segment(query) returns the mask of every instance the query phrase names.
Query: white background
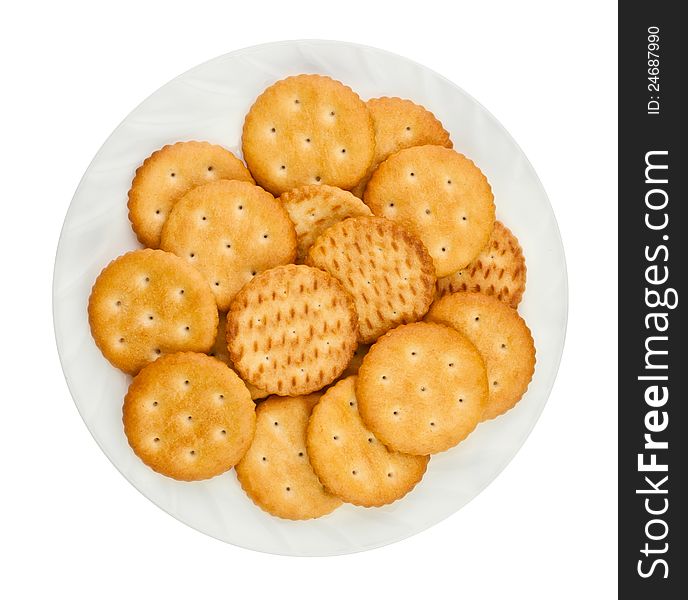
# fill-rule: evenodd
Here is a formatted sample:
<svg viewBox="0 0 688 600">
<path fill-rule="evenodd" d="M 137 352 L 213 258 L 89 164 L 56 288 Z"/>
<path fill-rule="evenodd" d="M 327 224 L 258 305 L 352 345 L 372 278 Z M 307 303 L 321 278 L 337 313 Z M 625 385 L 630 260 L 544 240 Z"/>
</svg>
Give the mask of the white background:
<svg viewBox="0 0 688 600">
<path fill-rule="evenodd" d="M 0 138 L 2 294 L 0 462 L 4 490 L 0 496 L 0 597 L 198 598 L 236 596 L 290 598 L 444 597 L 541 599 L 608 598 L 616 595 L 616 332 L 616 98 L 616 3 L 584 0 L 568 11 L 555 2 L 350 1 L 150 2 L 121 0 L 111 3 L 27 2 L 0 9 Z M 407 56 L 447 76 L 485 105 L 519 142 L 541 178 L 557 214 L 568 259 L 571 301 L 568 339 L 558 380 L 544 414 L 520 453 L 495 482 L 460 512 L 433 528 L 402 543 L 357 555 L 320 559 L 300 559 L 263 555 L 227 546 L 185 527 L 152 505 L 120 476 L 97 447 L 78 415 L 63 380 L 53 339 L 51 309 L 52 266 L 61 223 L 78 180 L 104 139 L 138 102 L 178 73 L 217 55 L 255 43 L 298 38 L 342 39 L 376 46 Z"/>
</svg>

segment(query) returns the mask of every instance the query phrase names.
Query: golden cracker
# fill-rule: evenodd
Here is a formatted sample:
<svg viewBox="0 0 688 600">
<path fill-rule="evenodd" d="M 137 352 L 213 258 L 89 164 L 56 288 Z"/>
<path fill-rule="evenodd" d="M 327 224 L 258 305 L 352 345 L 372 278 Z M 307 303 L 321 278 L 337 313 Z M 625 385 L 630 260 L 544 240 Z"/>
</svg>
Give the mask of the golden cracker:
<svg viewBox="0 0 688 600">
<path fill-rule="evenodd" d="M 326 489 L 346 502 L 366 507 L 381 506 L 401 498 L 411 491 L 424 475 L 429 460 L 429 456 L 414 456 L 393 451 L 384 446 L 364 425 L 357 408 L 356 377 L 352 376 L 339 382 L 326 391 L 314 409 L 308 426 L 307 445 L 310 460 L 314 470 Z"/>
<path fill-rule="evenodd" d="M 272 515 L 286 519 L 295 520 L 313 519 L 328 514 L 341 505 L 341 500 L 327 492 L 318 479 L 310 464 L 306 447 L 306 432 L 312 408 L 320 398 L 319 393 L 308 396 L 290 397 L 272 396 L 259 404 L 256 411 L 256 432 L 250 447 L 242 459 L 236 466 L 236 474 L 243 489 L 255 504 Z"/>
<path fill-rule="evenodd" d="M 409 100 L 396 97 L 383 97 L 370 99 L 366 103 L 374 123 L 376 148 L 374 160 L 365 177 L 351 190 L 357 197 L 363 197 L 364 190 L 370 177 L 379 164 L 395 153 L 406 148 L 423 145 L 435 145 L 452 148 L 452 143 L 447 132 L 440 121 L 433 114 L 424 107 Z"/>
<path fill-rule="evenodd" d="M 286 211 L 278 200 L 261 188 L 246 182 L 222 180 L 194 188 L 177 201 L 164 225 L 161 238 L 161 248 L 178 255 L 203 274 L 215 296 L 220 311 L 227 311 L 232 300 L 239 290 L 258 273 L 270 268 L 292 262 L 296 252 L 296 233 Z"/>
<path fill-rule="evenodd" d="M 325 272 L 303 265 L 288 265 L 268 270 L 258 275 L 242 289 L 233 301 L 227 320 L 227 337 L 230 356 L 241 377 L 259 388 L 282 396 L 307 394 L 320 389 L 339 376 L 351 359 L 356 346 L 357 320 L 353 302 L 338 281 Z"/>
<path fill-rule="evenodd" d="M 437 276 L 442 277 L 453 273 L 469 264 L 486 245 L 494 225 L 495 209 L 491 188 L 485 176 L 471 160 L 451 149 L 438 146 L 425 145 L 402 150 L 385 160 L 373 174 L 366 188 L 364 200 L 376 215 L 400 222 L 422 240 L 434 260 Z"/>
<path fill-rule="evenodd" d="M 243 153 L 252 174 L 260 185 L 276 195 L 306 184 L 327 184 L 349 190 L 363 177 L 373 159 L 375 144 L 372 120 L 365 104 L 356 93 L 340 82 L 322 75 L 297 75 L 278 81 L 270 86 L 258 97 L 246 116 L 242 136 Z"/>
<path fill-rule="evenodd" d="M 318 236 L 322 234 L 327 228 L 347 218 L 368 215 L 372 214 L 368 206 L 349 192 L 338 188 L 326 185 L 307 185 L 289 191 L 281 195 L 280 199 L 295 226 L 298 244 L 297 253 L 297 263 L 304 262 L 308 250 Z"/>
<path fill-rule="evenodd" d="M 354 300 L 359 320 L 360 342 L 370 343 L 389 330 L 400 324 L 417 321 L 427 312 L 435 293 L 435 277 L 432 259 L 419 239 L 398 224 L 386 219 L 371 216 L 351 218 L 336 224 L 324 232 L 310 248 L 307 260 L 307 264 L 323 269 L 338 279 Z"/>
<path fill-rule="evenodd" d="M 147 366 L 134 378 L 124 399 L 123 412 L 124 431 L 131 447 L 143 462 L 155 471 L 172 478 L 187 481 L 211 478 L 232 468 L 242 457 L 251 443 L 255 428 L 255 410 L 248 391 L 237 375 L 219 360 L 197 353 L 178 353 L 165 356 Z"/>
<path fill-rule="evenodd" d="M 456 293 L 443 297 L 435 302 L 427 316 L 428 321 L 440 322 L 455 328 L 469 338 L 481 353 L 486 364 L 489 387 L 489 399 L 482 420 L 491 419 L 502 414 L 512 408 L 523 396 L 533 376 L 536 361 L 534 343 L 530 330 L 517 311 L 494 297 L 478 293 Z"/>
<path fill-rule="evenodd" d="M 231 370 L 236 370 L 231 360 L 227 346 L 226 331 L 226 323 L 227 321 L 226 314 L 220 314 L 219 319 L 218 328 L 216 338 L 214 343 L 208 354 L 224 362 Z M 263 390 L 257 388 L 248 382 L 243 381 L 249 391 L 253 400 L 258 400 L 266 397 L 270 394 Z"/>
<path fill-rule="evenodd" d="M 232 153 L 221 146 L 199 141 L 187 141 L 165 146 L 148 157 L 136 171 L 128 196 L 129 218 L 138 240 L 147 247 L 159 248 L 161 231 L 169 213 L 179 198 L 193 188 L 216 180 L 227 179 L 235 179 L 253 183 L 253 179 L 244 164 Z"/>
<path fill-rule="evenodd" d="M 359 400 L 359 410 L 365 424 L 386 445 L 401 452 L 421 455 L 432 454 L 449 449 L 467 437 L 480 421 L 488 401 L 488 384 L 485 365 L 478 351 L 468 338 L 450 327 L 433 323 L 420 322 L 398 327 L 381 338 L 372 347 L 364 359 L 359 372 L 356 392 Z"/>
<path fill-rule="evenodd" d="M 212 292 L 200 273 L 177 256 L 160 250 L 143 249 L 127 253 L 114 260 L 103 270 L 94 283 L 88 305 L 89 324 L 95 342 L 105 357 L 116 367 L 130 374 L 135 374 L 148 363 L 157 359 L 164 354 L 182 351 L 207 352 L 213 344 L 218 326 L 218 312 Z"/>
<path fill-rule="evenodd" d="M 510 230 L 497 220 L 487 245 L 471 263 L 460 270 L 437 281 L 438 297 L 457 292 L 479 292 L 489 295 L 493 295 L 513 308 L 517 308 L 525 289 L 526 281 L 526 264 L 522 249 L 517 239 Z"/>
</svg>

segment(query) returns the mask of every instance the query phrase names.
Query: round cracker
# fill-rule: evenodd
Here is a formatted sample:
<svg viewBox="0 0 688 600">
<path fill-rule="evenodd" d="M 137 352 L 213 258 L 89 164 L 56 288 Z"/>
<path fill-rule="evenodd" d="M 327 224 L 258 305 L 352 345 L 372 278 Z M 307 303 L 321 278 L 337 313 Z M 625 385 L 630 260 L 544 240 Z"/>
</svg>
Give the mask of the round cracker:
<svg viewBox="0 0 688 600">
<path fill-rule="evenodd" d="M 363 197 L 364 190 L 370 177 L 377 166 L 391 155 L 403 149 L 421 145 L 436 145 L 449 148 L 453 146 L 448 133 L 435 115 L 424 107 L 409 100 L 396 97 L 370 98 L 366 103 L 374 123 L 376 148 L 374 160 L 366 175 L 355 187 L 352 191 L 357 197 Z"/>
<path fill-rule="evenodd" d="M 213 344 L 218 326 L 218 313 L 213 295 L 201 274 L 177 256 L 160 250 L 143 249 L 130 252 L 115 259 L 101 272 L 93 286 L 88 305 L 89 324 L 95 342 L 105 357 L 116 367 L 130 374 L 135 374 L 148 363 L 157 359 L 163 354 L 184 351 L 207 352 Z"/>
<path fill-rule="evenodd" d="M 366 188 L 364 199 L 374 214 L 400 222 L 421 239 L 434 259 L 437 276 L 442 277 L 453 273 L 469 264 L 486 245 L 494 225 L 495 209 L 491 188 L 485 176 L 471 160 L 453 150 L 437 146 L 427 145 L 402 150 L 384 161 L 373 174 Z"/>
<path fill-rule="evenodd" d="M 339 382 L 326 391 L 314 409 L 308 426 L 307 447 L 313 469 L 326 489 L 346 502 L 365 507 L 381 506 L 402 498 L 423 478 L 430 456 L 413 456 L 388 449 L 365 426 L 358 412 L 356 390 L 356 377 L 352 376 Z"/>
<path fill-rule="evenodd" d="M 305 184 L 327 184 L 349 190 L 363 177 L 373 159 L 375 144 L 372 120 L 365 104 L 356 93 L 340 82 L 322 75 L 298 75 L 281 80 L 268 87 L 256 100 L 246 117 L 242 137 L 243 153 L 251 172 L 261 186 L 277 195 Z"/>
<path fill-rule="evenodd" d="M 389 330 L 400 324 L 417 321 L 427 312 L 435 293 L 435 278 L 433 261 L 421 241 L 398 224 L 386 219 L 371 216 L 351 218 L 336 224 L 328 229 L 318 238 L 309 251 L 307 264 L 323 269 L 338 279 L 354 300 L 359 320 L 360 342 L 370 343 Z"/>
<path fill-rule="evenodd" d="M 389 447 L 402 452 L 421 455 L 437 453 L 451 448 L 467 437 L 481 420 L 488 398 L 488 384 L 485 365 L 478 351 L 468 338 L 450 327 L 434 323 L 421 322 L 398 327 L 387 334 L 371 347 L 359 370 L 357 389 L 360 413 L 367 426 Z"/>
<path fill-rule="evenodd" d="M 220 314 L 219 319 L 218 328 L 216 338 L 214 343 L 208 354 L 220 360 L 229 366 L 232 370 L 236 371 L 235 367 L 231 360 L 227 346 L 226 331 L 226 323 L 227 321 L 226 314 Z M 253 400 L 261 399 L 266 397 L 270 394 L 263 390 L 257 388 L 249 382 L 243 381 L 249 391 Z"/>
<path fill-rule="evenodd" d="M 123 412 L 124 431 L 131 447 L 143 462 L 155 471 L 175 479 L 189 481 L 211 478 L 232 468 L 242 457 L 250 445 L 255 429 L 255 410 L 248 391 L 238 376 L 219 360 L 201 354 L 189 353 L 178 353 L 165 356 L 147 366 L 134 378 L 124 399 Z"/>
<path fill-rule="evenodd" d="M 179 198 L 193 188 L 219 179 L 235 179 L 253 183 L 253 178 L 243 163 L 232 153 L 221 146 L 199 141 L 187 141 L 165 146 L 148 157 L 137 170 L 128 194 L 129 218 L 138 240 L 147 247 L 158 248 L 163 225 L 169 213 Z"/>
<path fill-rule="evenodd" d="M 336 279 L 323 271 L 302 265 L 287 265 L 266 271 L 256 277 L 240 291 L 233 302 L 227 318 L 227 339 L 230 356 L 241 377 L 259 388 L 282 396 L 307 394 L 320 389 L 338 377 L 350 361 L 356 347 L 357 329 L 357 318 L 352 300 Z"/>
<path fill-rule="evenodd" d="M 449 325 L 466 335 L 479 350 L 486 364 L 489 387 L 489 400 L 482 420 L 495 418 L 512 408 L 523 396 L 533 376 L 536 361 L 534 342 L 529 328 L 517 311 L 494 297 L 478 293 L 458 293 L 445 296 L 435 302 L 427 316 L 428 320 Z"/>
<path fill-rule="evenodd" d="M 286 519 L 295 520 L 313 519 L 328 514 L 341 505 L 341 500 L 324 489 L 310 464 L 306 444 L 306 432 L 312 408 L 320 398 L 319 393 L 307 396 L 291 397 L 271 396 L 256 408 L 256 432 L 250 447 L 242 459 L 236 466 L 236 474 L 243 489 L 255 504 L 272 515 Z"/>
<path fill-rule="evenodd" d="M 178 255 L 202 273 L 214 294 L 220 311 L 227 311 L 232 300 L 239 290 L 258 273 L 270 268 L 292 262 L 296 252 L 296 236 L 293 225 L 281 203 L 265 190 L 247 182 L 223 180 L 196 187 L 181 198 L 171 211 L 162 231 L 161 248 Z"/>
<path fill-rule="evenodd" d="M 329 185 L 306 185 L 280 195 L 280 199 L 295 226 L 297 238 L 297 263 L 303 263 L 308 250 L 317 238 L 329 227 L 347 218 L 368 215 L 372 214 L 369 207 L 350 192 Z"/>
<path fill-rule="evenodd" d="M 487 245 L 471 263 L 462 269 L 437 281 L 438 296 L 459 292 L 478 292 L 489 295 L 493 295 L 513 308 L 517 308 L 525 289 L 526 281 L 526 264 L 522 249 L 517 239 L 510 230 L 497 220 Z"/>
</svg>

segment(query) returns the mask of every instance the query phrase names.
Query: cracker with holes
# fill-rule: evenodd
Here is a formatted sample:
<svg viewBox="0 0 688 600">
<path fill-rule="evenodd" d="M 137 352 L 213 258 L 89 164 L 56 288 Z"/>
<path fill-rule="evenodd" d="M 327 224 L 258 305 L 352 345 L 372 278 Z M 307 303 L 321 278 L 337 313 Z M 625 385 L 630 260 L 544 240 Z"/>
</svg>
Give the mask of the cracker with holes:
<svg viewBox="0 0 688 600">
<path fill-rule="evenodd" d="M 220 311 L 227 311 L 232 300 L 239 290 L 258 273 L 270 268 L 293 262 L 296 250 L 296 233 L 288 215 L 278 200 L 261 188 L 247 182 L 223 180 L 196 187 L 181 198 L 172 209 L 162 231 L 161 248 L 178 255 L 203 274 L 214 294 Z"/>
<path fill-rule="evenodd" d="M 536 361 L 534 342 L 529 328 L 517 311 L 494 297 L 478 293 L 458 293 L 445 296 L 435 302 L 427 316 L 428 320 L 449 325 L 461 332 L 473 342 L 483 356 L 486 365 L 489 388 L 489 398 L 483 420 L 495 418 L 515 406 L 526 391 L 533 375 Z"/>
<path fill-rule="evenodd" d="M 253 182 L 251 175 L 242 162 L 228 150 L 218 145 L 214 145 L 207 142 L 189 141 L 165 146 L 148 157 L 136 171 L 128 196 L 129 218 L 138 240 L 147 247 L 158 249 L 163 225 L 175 203 L 187 192 L 193 188 L 216 180 L 229 179 Z"/>
<path fill-rule="evenodd" d="M 233 301 L 227 320 L 227 339 L 230 356 L 237 370 L 243 379 L 270 393 L 283 396 L 308 394 L 324 387 L 338 377 L 350 361 L 356 348 L 357 330 L 357 319 L 353 301 L 338 281 L 326 272 L 303 265 L 289 265 L 271 269 L 258 275 L 242 289 Z"/>
<path fill-rule="evenodd" d="M 213 294 L 201 274 L 177 256 L 160 250 L 144 249 L 124 254 L 110 263 L 96 279 L 88 302 L 88 315 L 92 336 L 104 356 L 116 367 L 130 374 L 135 374 L 148 363 L 157 359 L 163 354 L 181 351 L 207 352 L 213 344 L 218 326 L 218 313 Z"/>
<path fill-rule="evenodd" d="M 480 292 L 488 295 L 492 295 L 516 309 L 525 291 L 526 279 L 526 264 L 522 249 L 517 239 L 512 232 L 499 221 L 496 221 L 491 237 L 487 245 L 469 265 L 450 275 L 438 279 L 437 284 L 438 295 L 442 296 L 457 292 Z"/>
<path fill-rule="evenodd" d="M 365 104 L 350 88 L 331 78 L 319 75 L 297 75 L 279 81 L 271 85 L 258 97 L 246 116 L 242 136 L 242 150 L 250 171 L 260 185 L 276 195 L 302 185 L 322 183 L 349 190 L 364 176 L 374 157 L 375 141 L 372 120 Z"/>
<path fill-rule="evenodd" d="M 326 185 L 306 185 L 280 195 L 280 199 L 295 226 L 298 244 L 297 253 L 297 262 L 301 264 L 305 260 L 307 252 L 316 239 L 320 235 L 329 227 L 347 218 L 352 217 L 371 215 L 370 208 L 358 198 L 349 192 L 338 188 Z"/>
<path fill-rule="evenodd" d="M 352 376 L 339 382 L 325 393 L 314 409 L 308 426 L 307 445 L 310 461 L 319 479 L 328 490 L 346 502 L 365 507 L 381 506 L 398 500 L 411 491 L 424 475 L 429 460 L 429 456 L 414 456 L 390 450 L 371 433 L 362 421 L 357 408 L 356 377 Z"/>
<path fill-rule="evenodd" d="M 217 359 L 196 353 L 178 353 L 165 356 L 147 366 L 134 378 L 124 399 L 123 412 L 124 431 L 133 450 L 144 463 L 157 472 L 175 479 L 187 481 L 207 479 L 225 472 L 230 469 L 240 460 L 251 444 L 255 428 L 255 410 L 248 391 L 238 375 Z"/>
<path fill-rule="evenodd" d="M 436 145 L 452 148 L 452 143 L 448 133 L 444 128 L 441 122 L 427 109 L 409 100 L 396 97 L 383 97 L 369 99 L 366 103 L 374 123 L 376 148 L 374 161 L 365 177 L 351 190 L 357 197 L 363 197 L 363 193 L 372 173 L 379 164 L 395 153 L 406 148 L 423 145 Z"/>
<path fill-rule="evenodd" d="M 255 504 L 272 515 L 286 519 L 295 520 L 313 519 L 328 514 L 341 505 L 341 500 L 325 490 L 310 464 L 306 447 L 306 432 L 312 408 L 320 398 L 319 393 L 306 396 L 290 397 L 272 396 L 260 404 L 256 411 L 256 432 L 250 447 L 236 467 L 236 474 L 243 489 Z"/>
<path fill-rule="evenodd" d="M 370 343 L 389 330 L 400 324 L 419 320 L 427 312 L 435 293 L 435 278 L 433 262 L 422 242 L 400 225 L 384 218 L 370 216 L 351 218 L 336 224 L 328 229 L 318 238 L 309 251 L 307 264 L 323 269 L 338 279 L 354 300 L 359 320 L 359 340 L 364 343 Z"/>
<path fill-rule="evenodd" d="M 360 412 L 364 422 L 384 444 L 400 452 L 423 455 L 445 451 L 465 439 L 475 428 L 482 418 L 488 399 L 488 382 L 485 364 L 479 352 L 468 338 L 451 327 L 435 323 L 420 322 L 401 326 L 387 334 L 371 347 L 360 368 L 357 385 Z"/>
<path fill-rule="evenodd" d="M 220 314 L 218 328 L 216 338 L 214 343 L 208 354 L 220 360 L 229 366 L 232 370 L 236 371 L 228 352 L 226 337 L 226 314 Z M 258 400 L 266 397 L 270 394 L 263 390 L 257 388 L 248 382 L 244 381 L 245 384 L 250 393 L 253 400 Z"/>
<path fill-rule="evenodd" d="M 364 199 L 375 215 L 398 221 L 422 239 L 434 261 L 437 276 L 442 277 L 453 273 L 469 264 L 486 245 L 494 225 L 495 209 L 491 187 L 486 177 L 472 161 L 451 149 L 439 146 L 427 145 L 402 150 L 385 160 L 373 174 L 365 190 Z"/>
</svg>

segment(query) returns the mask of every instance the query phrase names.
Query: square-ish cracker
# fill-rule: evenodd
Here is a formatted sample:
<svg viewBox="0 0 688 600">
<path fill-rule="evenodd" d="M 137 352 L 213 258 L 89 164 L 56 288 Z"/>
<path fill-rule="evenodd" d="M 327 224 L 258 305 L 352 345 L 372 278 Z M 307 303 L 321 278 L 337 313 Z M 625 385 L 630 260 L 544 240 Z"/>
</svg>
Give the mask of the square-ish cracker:
<svg viewBox="0 0 688 600">
<path fill-rule="evenodd" d="M 165 146 L 148 157 L 136 171 L 128 197 L 129 218 L 139 241 L 147 247 L 159 248 L 162 229 L 166 219 L 177 200 L 194 187 L 222 179 L 234 179 L 253 183 L 253 179 L 244 164 L 233 154 L 221 146 L 199 141 L 187 141 Z"/>
<path fill-rule="evenodd" d="M 374 157 L 375 142 L 372 120 L 365 104 L 350 88 L 329 77 L 318 75 L 297 75 L 278 81 L 270 86 L 258 97 L 246 116 L 242 136 L 243 153 L 251 172 L 261 186 L 276 195 L 306 184 L 327 184 L 349 190 L 364 176 Z"/>
</svg>

